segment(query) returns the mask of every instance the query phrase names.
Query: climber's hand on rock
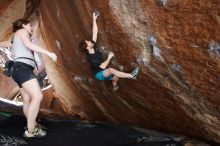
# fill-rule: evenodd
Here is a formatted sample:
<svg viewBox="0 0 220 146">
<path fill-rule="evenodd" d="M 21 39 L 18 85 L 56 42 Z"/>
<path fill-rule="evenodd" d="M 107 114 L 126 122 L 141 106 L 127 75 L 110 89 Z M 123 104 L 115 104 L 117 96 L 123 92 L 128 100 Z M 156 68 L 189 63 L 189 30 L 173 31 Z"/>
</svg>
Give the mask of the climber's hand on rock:
<svg viewBox="0 0 220 146">
<path fill-rule="evenodd" d="M 96 20 L 97 20 L 97 19 L 99 15 L 99 13 L 97 12 L 93 12 L 93 19 Z"/>
<path fill-rule="evenodd" d="M 114 57 L 114 53 L 113 52 L 109 52 L 108 57 L 110 59 L 112 59 Z"/>
</svg>

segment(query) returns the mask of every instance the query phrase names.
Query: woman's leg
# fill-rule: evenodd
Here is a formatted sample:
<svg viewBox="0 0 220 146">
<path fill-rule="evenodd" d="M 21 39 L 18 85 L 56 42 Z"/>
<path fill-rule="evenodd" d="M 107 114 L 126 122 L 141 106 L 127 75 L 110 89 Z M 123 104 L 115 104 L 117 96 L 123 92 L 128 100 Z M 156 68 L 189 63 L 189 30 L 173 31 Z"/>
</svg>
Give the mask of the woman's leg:
<svg viewBox="0 0 220 146">
<path fill-rule="evenodd" d="M 22 84 L 23 89 L 30 95 L 31 99 L 28 109 L 27 116 L 27 125 L 29 133 L 32 133 L 34 129 L 36 124 L 36 120 L 39 110 L 41 102 L 43 98 L 43 96 L 38 82 L 36 78 L 32 79 Z"/>
<path fill-rule="evenodd" d="M 105 77 L 109 77 L 111 75 L 118 76 L 116 77 L 123 78 L 132 78 L 133 77 L 130 73 L 126 73 L 116 70 L 112 68 L 108 68 L 104 70 L 103 75 Z"/>
<path fill-rule="evenodd" d="M 23 100 L 23 111 L 26 118 L 27 118 L 29 105 L 30 105 L 31 98 L 27 92 L 22 88 L 20 88 L 20 92 Z"/>
</svg>

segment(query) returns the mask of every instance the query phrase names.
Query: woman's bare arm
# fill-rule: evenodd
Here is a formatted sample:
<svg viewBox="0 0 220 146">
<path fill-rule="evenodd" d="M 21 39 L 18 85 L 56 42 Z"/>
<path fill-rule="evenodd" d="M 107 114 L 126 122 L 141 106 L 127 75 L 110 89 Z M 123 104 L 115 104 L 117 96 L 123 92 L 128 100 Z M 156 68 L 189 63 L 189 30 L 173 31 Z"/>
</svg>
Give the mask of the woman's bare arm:
<svg viewBox="0 0 220 146">
<path fill-rule="evenodd" d="M 57 60 L 57 56 L 53 53 L 48 51 L 47 50 L 40 47 L 41 46 L 36 45 L 33 43 L 31 41 L 29 33 L 25 30 L 24 29 L 20 29 L 22 30 L 17 31 L 15 35 L 18 35 L 21 39 L 26 47 L 31 50 L 37 52 L 44 54 L 48 56 L 54 60 L 52 61 L 56 61 Z"/>
</svg>

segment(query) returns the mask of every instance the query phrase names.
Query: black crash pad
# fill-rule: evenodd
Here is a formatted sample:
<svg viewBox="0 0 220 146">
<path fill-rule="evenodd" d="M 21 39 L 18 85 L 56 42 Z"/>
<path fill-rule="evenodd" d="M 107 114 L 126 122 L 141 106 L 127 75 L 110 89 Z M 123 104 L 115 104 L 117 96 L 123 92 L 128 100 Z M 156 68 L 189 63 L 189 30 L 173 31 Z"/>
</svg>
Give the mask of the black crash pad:
<svg viewBox="0 0 220 146">
<path fill-rule="evenodd" d="M 34 146 L 181 146 L 182 143 L 167 136 L 157 134 L 157 136 L 153 135 L 153 137 L 150 133 L 142 132 L 128 126 L 110 124 L 98 122 L 90 122 L 84 123 L 77 120 L 73 121 L 57 120 L 42 120 L 41 123 L 47 127 L 48 136 L 40 139 L 35 138 L 29 139 L 22 137 L 26 123 L 26 119 L 22 116 L 15 115 L 8 117 L 3 117 L 0 114 L 0 146 L 19 146 L 23 145 Z"/>
</svg>

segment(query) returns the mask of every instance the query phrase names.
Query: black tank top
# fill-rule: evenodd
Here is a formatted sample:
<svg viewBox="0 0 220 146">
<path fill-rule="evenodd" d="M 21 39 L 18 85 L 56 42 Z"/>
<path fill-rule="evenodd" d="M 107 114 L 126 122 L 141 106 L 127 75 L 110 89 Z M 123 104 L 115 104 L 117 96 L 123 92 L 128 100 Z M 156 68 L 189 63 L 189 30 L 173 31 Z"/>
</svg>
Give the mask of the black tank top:
<svg viewBox="0 0 220 146">
<path fill-rule="evenodd" d="M 90 64 L 92 69 L 95 74 L 103 70 L 105 70 L 99 67 L 103 62 L 103 59 L 99 51 L 95 49 L 95 53 L 93 54 L 89 54 L 88 52 L 87 57 L 87 58 Z"/>
</svg>

